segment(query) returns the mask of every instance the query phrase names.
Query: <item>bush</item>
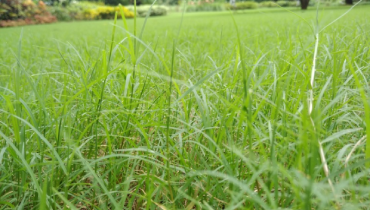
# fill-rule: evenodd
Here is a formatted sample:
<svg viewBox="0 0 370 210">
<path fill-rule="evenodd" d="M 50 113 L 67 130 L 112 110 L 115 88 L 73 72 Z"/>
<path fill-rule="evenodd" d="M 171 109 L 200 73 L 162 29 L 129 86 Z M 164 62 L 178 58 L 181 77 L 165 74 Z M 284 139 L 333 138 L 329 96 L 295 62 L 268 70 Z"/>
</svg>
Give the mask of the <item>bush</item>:
<svg viewBox="0 0 370 210">
<path fill-rule="evenodd" d="M 103 6 L 99 7 L 98 7 L 93 11 L 96 12 L 98 19 L 114 19 L 116 11 L 118 14 L 119 19 L 121 16 L 121 12 L 119 7 Z M 125 7 L 122 6 L 123 13 L 126 19 L 127 18 L 132 18 L 134 17 L 134 13 Z"/>
<path fill-rule="evenodd" d="M 260 3 L 259 2 L 259 7 L 269 7 L 267 8 L 275 7 L 279 7 L 278 3 L 277 5 L 276 2 L 272 1 L 265 1 Z"/>
<path fill-rule="evenodd" d="M 34 19 L 26 18 L 28 19 L 9 20 L 0 20 L 0 27 L 10 27 L 19 26 L 30 25 L 41 24 L 52 23 L 57 21 L 56 17 L 51 15 L 36 15 L 32 18 Z"/>
<path fill-rule="evenodd" d="M 300 4 L 295 1 L 289 1 L 289 7 L 298 7 L 299 5 Z"/>
<path fill-rule="evenodd" d="M 50 10 L 52 14 L 56 16 L 58 20 L 64 21 L 79 20 L 86 20 L 107 19 L 113 19 L 117 10 L 118 14 L 118 17 L 121 17 L 121 13 L 119 7 L 106 6 L 88 3 L 76 3 L 71 5 L 67 7 L 52 7 Z M 134 13 L 130 11 L 125 7 L 122 7 L 124 14 L 126 18 L 130 18 L 134 17 Z"/>
<path fill-rule="evenodd" d="M 36 24 L 32 21 L 30 20 L 26 20 L 20 19 L 18 20 L 1 20 L 0 23 L 0 27 L 11 27 L 27 25 L 31 25 Z"/>
<path fill-rule="evenodd" d="M 190 3 L 190 4 L 186 9 L 187 12 L 191 12 L 206 11 L 221 11 L 225 10 L 224 4 L 216 3 L 205 3 L 195 4 Z"/>
<path fill-rule="evenodd" d="M 99 18 L 99 13 L 95 10 L 97 9 L 84 9 L 82 13 L 82 19 L 87 20 L 94 20 Z"/>
<path fill-rule="evenodd" d="M 52 23 L 57 21 L 57 18 L 55 16 L 49 15 L 35 15 L 34 18 L 35 23 L 38 24 Z"/>
<path fill-rule="evenodd" d="M 167 14 L 168 8 L 164 6 L 153 5 L 149 16 L 163 16 Z M 137 6 L 137 14 L 142 17 L 145 17 L 149 11 L 151 5 L 139 5 L 141 6 Z M 134 7 L 133 6 L 129 6 L 126 8 L 132 12 L 134 11 Z"/>
<path fill-rule="evenodd" d="M 284 7 L 288 7 L 289 6 L 289 2 L 287 1 L 278 1 L 276 2 L 279 6 Z"/>
<path fill-rule="evenodd" d="M 258 3 L 254 2 L 238 2 L 234 5 L 236 6 L 231 6 L 230 4 L 226 4 L 225 7 L 226 9 L 235 10 L 242 10 L 253 9 L 258 8 Z"/>
<path fill-rule="evenodd" d="M 63 7 L 55 6 L 56 7 L 51 7 L 51 9 L 49 10 L 58 20 L 63 21 L 70 21 L 72 19 L 67 8 Z"/>
<path fill-rule="evenodd" d="M 105 4 L 108 5 L 110 5 L 115 6 L 119 4 L 123 5 L 127 5 L 130 4 L 130 0 L 105 0 Z"/>
<path fill-rule="evenodd" d="M 121 17 L 121 13 L 119 7 L 102 6 L 92 9 L 87 9 L 83 10 L 82 15 L 83 18 L 81 18 L 86 20 L 105 19 L 114 19 L 116 10 L 118 14 L 118 17 Z M 134 17 L 134 13 L 128 10 L 127 8 L 123 7 L 123 11 L 125 18 L 132 18 Z"/>
<path fill-rule="evenodd" d="M 23 0 L 25 1 L 17 0 L 4 0 L 0 5 L 0 27 L 20 26 L 23 25 L 38 24 L 51 23 L 57 21 L 56 17 L 50 14 L 44 2 L 40 0 L 37 5 L 31 0 Z"/>
<path fill-rule="evenodd" d="M 134 13 L 127 8 L 122 6 L 123 11 L 125 18 L 133 18 L 135 16 Z M 118 11 L 118 17 L 121 17 L 121 13 L 119 7 L 116 7 L 116 11 Z"/>
<path fill-rule="evenodd" d="M 50 23 L 58 20 L 62 21 L 81 20 L 111 19 L 115 17 L 115 12 L 118 12 L 118 17 L 121 17 L 121 13 L 119 7 L 106 6 L 87 2 L 79 2 L 70 4 L 66 6 L 57 5 L 49 8 L 41 1 L 36 5 L 32 0 L 1 0 L 5 3 L 0 3 L 0 27 L 20 26 L 21 25 L 37 24 Z M 126 18 L 130 18 L 134 17 L 134 13 L 123 7 L 123 13 Z M 160 15 L 168 11 L 163 11 L 163 8 L 157 8 L 152 15 Z"/>
<path fill-rule="evenodd" d="M 315 1 L 309 1 L 309 4 L 308 4 L 310 7 L 315 6 Z"/>
<path fill-rule="evenodd" d="M 63 21 L 79 20 L 83 20 L 84 18 L 84 10 L 91 9 L 92 9 L 98 6 L 96 4 L 92 4 L 88 2 L 87 3 L 83 2 L 80 2 L 76 3 L 72 3 L 65 7 L 58 5 L 54 6 L 49 8 L 50 13 L 57 17 L 58 20 Z"/>
<path fill-rule="evenodd" d="M 153 6 L 150 12 L 149 16 L 163 16 L 167 14 L 167 9 L 163 6 Z M 144 17 L 146 16 L 149 11 L 150 7 L 149 5 L 144 5 L 146 6 L 140 6 L 137 8 L 137 12 L 139 16 Z"/>
<path fill-rule="evenodd" d="M 0 20 L 14 20 L 21 19 L 30 18 L 35 15 L 44 13 L 45 5 L 41 0 L 37 6 L 33 1 L 29 0 L 5 0 L 0 2 Z"/>
<path fill-rule="evenodd" d="M 113 19 L 115 15 L 116 10 L 115 7 L 106 6 L 103 6 L 96 8 L 94 12 L 98 15 L 99 19 Z"/>
<path fill-rule="evenodd" d="M 5 0 L 3 3 L 3 0 L 0 4 L 0 20 L 10 20 L 17 19 L 20 17 L 19 10 L 21 3 L 19 0 Z"/>
<path fill-rule="evenodd" d="M 285 7 L 295 7 L 300 5 L 295 1 L 276 1 L 278 2 L 270 1 L 265 1 L 260 3 L 259 2 L 259 7 L 269 7 L 267 8 L 274 7 L 280 7 L 278 6 Z"/>
</svg>

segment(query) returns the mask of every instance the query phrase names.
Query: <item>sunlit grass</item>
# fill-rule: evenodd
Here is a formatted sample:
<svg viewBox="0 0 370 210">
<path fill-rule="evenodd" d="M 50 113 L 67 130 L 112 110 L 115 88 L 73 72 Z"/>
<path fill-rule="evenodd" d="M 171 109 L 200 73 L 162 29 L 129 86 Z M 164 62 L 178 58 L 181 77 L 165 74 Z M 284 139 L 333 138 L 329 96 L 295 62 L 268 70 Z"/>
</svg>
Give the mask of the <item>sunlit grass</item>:
<svg viewBox="0 0 370 210">
<path fill-rule="evenodd" d="M 295 11 L 298 16 L 288 12 L 260 13 L 215 13 L 167 16 L 148 19 L 142 37 L 141 32 L 144 19 L 138 19 L 135 33 L 133 20 L 127 20 L 127 27 L 118 19 L 114 32 L 114 21 L 77 22 L 19 28 L 0 29 L 0 209 L 272 209 L 368 209 L 370 192 L 368 163 L 365 157 L 369 131 L 366 127 L 370 122 L 369 94 L 370 58 L 370 14 L 368 5 L 357 8 L 319 33 L 314 86 L 310 84 L 315 45 L 316 11 Z M 319 10 L 319 29 L 323 28 L 350 8 Z M 313 106 L 310 112 L 310 89 L 313 94 Z M 327 161 L 323 165 L 322 154 Z M 323 149 L 320 156 L 320 143 Z"/>
</svg>

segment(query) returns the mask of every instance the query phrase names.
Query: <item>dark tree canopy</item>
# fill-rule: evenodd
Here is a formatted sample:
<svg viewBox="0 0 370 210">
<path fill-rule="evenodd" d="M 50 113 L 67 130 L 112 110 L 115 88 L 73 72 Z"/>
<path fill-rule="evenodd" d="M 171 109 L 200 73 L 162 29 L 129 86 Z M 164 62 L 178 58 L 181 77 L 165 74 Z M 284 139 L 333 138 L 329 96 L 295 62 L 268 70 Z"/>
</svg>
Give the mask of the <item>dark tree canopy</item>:
<svg viewBox="0 0 370 210">
<path fill-rule="evenodd" d="M 301 9 L 304 10 L 306 10 L 309 4 L 309 0 L 300 0 Z"/>
<path fill-rule="evenodd" d="M 129 4 L 130 1 L 128 0 L 105 0 L 104 4 L 105 3 L 107 5 L 113 5 L 115 6 L 119 4 L 125 5 Z"/>
</svg>

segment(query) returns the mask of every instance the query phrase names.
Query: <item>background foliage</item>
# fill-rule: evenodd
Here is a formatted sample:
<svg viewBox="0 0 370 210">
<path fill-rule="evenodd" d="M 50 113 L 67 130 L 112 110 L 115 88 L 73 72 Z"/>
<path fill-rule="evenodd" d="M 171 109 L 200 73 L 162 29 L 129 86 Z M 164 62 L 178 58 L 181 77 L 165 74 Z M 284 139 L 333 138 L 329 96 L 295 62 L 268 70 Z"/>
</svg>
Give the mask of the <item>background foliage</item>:
<svg viewBox="0 0 370 210">
<path fill-rule="evenodd" d="M 68 208 L 75 209 L 123 209 L 128 210 L 155 209 L 294 209 L 313 210 L 341 209 L 358 210 L 366 209 L 370 206 L 369 160 L 365 153 L 370 143 L 369 127 L 370 59 L 369 5 L 355 9 L 338 21 L 331 23 L 346 12 L 348 7 L 319 10 L 319 34 L 316 39 L 311 23 L 316 23 L 316 10 L 310 10 L 294 14 L 280 9 L 248 10 L 242 13 L 215 12 L 203 13 L 178 14 L 156 18 L 127 20 L 127 28 L 121 19 L 116 24 L 111 20 L 78 22 L 0 29 L 0 209 L 5 210 L 16 209 L 43 210 Z M 315 83 L 310 85 L 313 58 L 317 59 Z M 310 90 L 314 95 L 313 110 L 309 112 Z M 318 54 L 313 53 L 318 40 Z M 322 161 L 320 153 L 324 154 L 326 161 Z M 324 165 L 331 172 L 326 175 Z"/>
<path fill-rule="evenodd" d="M 5 0 L 0 2 L 0 27 L 4 27 L 24 25 L 35 24 L 51 23 L 56 21 L 55 16 L 52 16 L 47 9 L 47 7 L 43 1 L 39 1 L 36 5 L 32 0 Z"/>
</svg>

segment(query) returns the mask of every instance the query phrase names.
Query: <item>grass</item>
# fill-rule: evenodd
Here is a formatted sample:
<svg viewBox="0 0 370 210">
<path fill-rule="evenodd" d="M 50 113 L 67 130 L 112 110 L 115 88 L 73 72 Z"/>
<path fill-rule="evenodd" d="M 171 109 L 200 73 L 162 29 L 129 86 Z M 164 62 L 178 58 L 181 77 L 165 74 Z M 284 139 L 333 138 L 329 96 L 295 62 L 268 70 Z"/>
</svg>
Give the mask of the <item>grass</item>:
<svg viewBox="0 0 370 210">
<path fill-rule="evenodd" d="M 370 142 L 369 78 L 370 74 L 370 38 L 369 6 L 362 6 L 355 9 L 319 33 L 315 40 L 316 11 L 296 12 L 298 16 L 288 12 L 260 13 L 212 13 L 185 14 L 183 19 L 178 15 L 148 19 L 141 40 L 134 37 L 134 20 L 127 20 L 127 31 L 122 21 L 118 21 L 113 35 L 113 21 L 94 21 L 0 29 L 0 209 L 293 209 L 367 209 L 370 203 L 369 166 L 370 149 L 366 147 Z M 347 8 L 319 10 L 318 22 L 321 29 L 346 12 Z M 144 19 L 137 19 L 137 34 L 141 34 Z M 316 42 L 317 46 L 316 67 L 312 68 Z M 316 72 L 312 81 L 312 69 Z"/>
</svg>

